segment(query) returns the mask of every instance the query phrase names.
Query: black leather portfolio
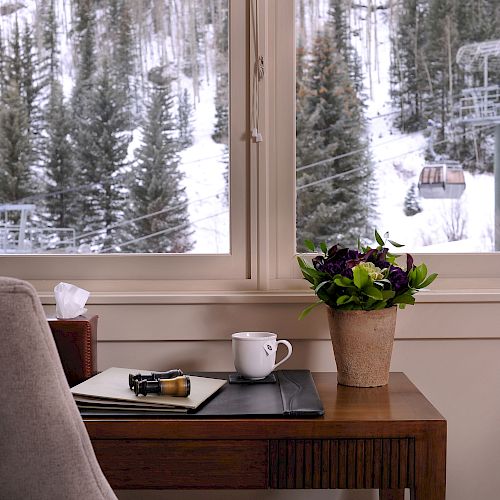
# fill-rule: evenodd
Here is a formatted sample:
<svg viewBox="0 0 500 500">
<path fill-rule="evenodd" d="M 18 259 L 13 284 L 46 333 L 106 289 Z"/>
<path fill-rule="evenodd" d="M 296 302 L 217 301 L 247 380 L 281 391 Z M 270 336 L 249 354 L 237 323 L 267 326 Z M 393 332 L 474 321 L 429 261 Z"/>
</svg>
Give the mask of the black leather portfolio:
<svg viewBox="0 0 500 500">
<path fill-rule="evenodd" d="M 237 417 L 241 418 L 250 417 L 313 417 L 323 415 L 324 410 L 311 374 L 309 370 L 284 370 L 275 372 L 276 378 L 276 383 L 263 383 L 247 384 L 229 383 L 229 373 L 197 372 L 191 375 L 204 376 L 213 378 L 228 379 L 227 383 L 207 401 L 195 411 L 184 413 L 173 412 L 169 414 L 165 412 L 113 410 L 92 410 L 80 408 L 81 417 L 88 418 L 124 417 L 129 418 L 190 418 L 197 417 L 204 418 Z"/>
</svg>

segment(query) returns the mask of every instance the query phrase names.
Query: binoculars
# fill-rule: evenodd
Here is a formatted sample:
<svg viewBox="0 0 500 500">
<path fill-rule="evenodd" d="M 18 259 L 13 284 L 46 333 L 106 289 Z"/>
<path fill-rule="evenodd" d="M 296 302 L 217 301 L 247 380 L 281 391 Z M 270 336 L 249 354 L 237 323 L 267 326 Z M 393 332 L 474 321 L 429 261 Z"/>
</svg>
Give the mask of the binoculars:
<svg viewBox="0 0 500 500">
<path fill-rule="evenodd" d="M 135 381 L 147 380 L 151 381 L 154 380 L 165 379 L 169 379 L 184 375 L 183 374 L 183 371 L 179 369 L 174 369 L 164 372 L 153 372 L 149 375 L 137 373 L 138 374 L 129 374 L 129 386 L 131 390 L 134 390 Z"/>
<path fill-rule="evenodd" d="M 140 393 L 145 396 L 148 394 L 157 394 L 174 396 L 179 397 L 187 397 L 190 393 L 191 384 L 188 376 L 184 375 L 169 379 L 147 380 L 136 380 L 134 384 L 134 390 L 137 397 Z"/>
<path fill-rule="evenodd" d="M 141 374 L 129 374 L 129 383 L 130 389 L 134 390 L 136 396 L 151 394 L 157 394 L 174 396 L 179 397 L 189 397 L 191 385 L 189 377 L 184 375 L 180 369 L 174 369 L 166 372 L 153 372 L 149 375 Z"/>
</svg>

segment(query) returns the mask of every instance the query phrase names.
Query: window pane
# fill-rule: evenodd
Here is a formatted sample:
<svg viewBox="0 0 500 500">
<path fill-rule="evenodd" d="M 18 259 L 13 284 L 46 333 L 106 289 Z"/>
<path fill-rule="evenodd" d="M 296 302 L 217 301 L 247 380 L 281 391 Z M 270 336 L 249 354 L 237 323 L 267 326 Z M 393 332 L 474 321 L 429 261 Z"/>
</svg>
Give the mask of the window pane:
<svg viewBox="0 0 500 500">
<path fill-rule="evenodd" d="M 228 0 L 161 0 L 155 1 L 117 0 L 42 0 L 4 3 L 0 10 L 0 253 L 111 253 L 115 252 L 194 253 L 229 253 L 228 26 Z"/>
<path fill-rule="evenodd" d="M 500 143 L 500 7 L 497 0 L 485 0 L 479 3 L 450 0 L 417 0 L 353 2 L 346 0 L 296 0 L 297 103 L 297 249 L 303 252 L 305 239 L 354 245 L 359 235 L 364 242 L 372 242 L 374 228 L 405 244 L 413 251 L 446 252 L 493 251 L 495 247 L 494 213 L 495 201 L 494 159 L 495 135 Z"/>
</svg>

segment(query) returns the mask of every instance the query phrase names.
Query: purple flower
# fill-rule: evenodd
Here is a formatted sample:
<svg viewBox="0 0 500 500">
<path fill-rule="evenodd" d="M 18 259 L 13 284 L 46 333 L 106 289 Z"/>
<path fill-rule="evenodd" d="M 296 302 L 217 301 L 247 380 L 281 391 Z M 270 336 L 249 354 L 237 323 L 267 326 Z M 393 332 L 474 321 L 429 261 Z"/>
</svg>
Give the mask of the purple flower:
<svg viewBox="0 0 500 500">
<path fill-rule="evenodd" d="M 367 262 L 371 262 L 377 267 L 381 269 L 389 268 L 391 264 L 386 260 L 388 251 L 387 247 L 382 249 L 383 250 L 371 249 L 363 255 L 365 256 L 363 260 Z"/>
<path fill-rule="evenodd" d="M 326 260 L 323 256 L 315 257 L 312 262 L 316 270 L 327 273 L 333 276 L 340 274 L 351 279 L 353 278 L 352 268 L 359 263 L 360 255 L 358 251 L 346 248 L 338 249 L 337 244 L 329 249 Z"/>
<path fill-rule="evenodd" d="M 389 271 L 388 278 L 392 284 L 396 293 L 408 287 L 408 277 L 406 272 L 402 269 L 396 266 L 392 266 Z"/>
</svg>

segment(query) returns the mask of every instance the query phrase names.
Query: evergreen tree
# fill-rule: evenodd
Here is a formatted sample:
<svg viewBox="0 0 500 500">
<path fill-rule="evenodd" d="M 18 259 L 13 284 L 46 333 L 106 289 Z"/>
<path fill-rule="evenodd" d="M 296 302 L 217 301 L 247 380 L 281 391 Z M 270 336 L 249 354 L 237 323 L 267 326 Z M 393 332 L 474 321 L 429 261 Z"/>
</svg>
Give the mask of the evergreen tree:
<svg viewBox="0 0 500 500">
<path fill-rule="evenodd" d="M 65 191 L 76 184 L 73 160 L 73 153 L 70 142 L 71 125 L 69 112 L 65 105 L 62 88 L 58 80 L 53 80 L 51 87 L 51 93 L 46 114 L 46 138 L 44 142 L 44 154 L 43 158 L 47 179 L 46 193 L 47 193 L 45 209 L 47 213 L 47 221 L 50 226 L 58 228 L 74 227 L 78 216 L 74 192 Z"/>
<path fill-rule="evenodd" d="M 406 216 L 411 216 L 415 215 L 419 213 L 423 210 L 419 202 L 418 197 L 417 188 L 415 183 L 412 184 L 407 193 L 404 200 L 404 212 Z"/>
<path fill-rule="evenodd" d="M 5 202 L 15 202 L 31 194 L 33 190 L 33 178 L 31 172 L 31 153 L 29 131 L 29 118 L 23 84 L 23 56 L 19 26 L 16 18 L 9 43 L 9 53 L 6 59 L 4 90 L 1 97 L 0 108 L 0 201 Z"/>
<path fill-rule="evenodd" d="M 80 219 L 84 224 L 84 231 L 93 231 L 102 230 L 99 236 L 93 238 L 93 244 L 101 243 L 105 248 L 116 243 L 116 229 L 112 228 L 121 218 L 125 209 L 124 178 L 124 168 L 126 164 L 127 151 L 131 138 L 130 134 L 126 133 L 128 122 L 127 111 L 120 92 L 116 92 L 116 83 L 113 79 L 106 58 L 104 58 L 90 95 L 88 114 L 90 121 L 84 125 L 83 136 L 88 141 L 87 145 L 88 149 L 86 153 L 89 163 L 81 172 L 85 186 L 93 183 L 92 196 L 85 201 L 85 208 L 90 208 L 89 212 L 81 212 Z"/>
<path fill-rule="evenodd" d="M 28 120 L 25 105 L 19 91 L 19 85 L 14 81 L 10 81 L 2 96 L 0 111 L 0 203 L 16 202 L 32 194 L 32 179 L 29 164 Z"/>
<path fill-rule="evenodd" d="M 135 109 L 139 107 L 139 102 L 134 106 L 134 100 L 138 100 L 135 70 L 135 63 L 136 57 L 134 49 L 134 32 L 133 28 L 129 2 L 126 0 L 109 0 L 108 23 L 108 36 L 110 37 L 111 67 L 117 87 L 115 92 L 121 92 L 130 120 L 129 127 L 132 128 Z"/>
<path fill-rule="evenodd" d="M 317 34 L 301 93 L 298 97 L 297 112 L 297 248 L 304 251 L 303 241 L 307 239 L 318 241 L 341 242 L 346 245 L 356 243 L 358 236 L 369 237 L 371 231 L 368 220 L 373 224 L 373 196 L 370 164 L 365 142 L 362 107 L 349 74 L 348 65 L 337 48 L 330 27 Z M 338 159 L 331 158 L 346 155 Z"/>
<path fill-rule="evenodd" d="M 185 191 L 181 185 L 182 175 L 178 167 L 178 154 L 179 146 L 175 137 L 177 128 L 172 115 L 173 99 L 168 81 L 163 85 L 154 85 L 147 107 L 147 114 L 142 127 L 142 144 L 137 153 L 137 160 L 132 173 L 132 182 L 130 188 L 132 207 L 131 215 L 135 218 L 149 215 L 161 211 L 166 211 L 160 214 L 135 221 L 129 239 L 138 239 L 159 233 L 157 235 L 135 242 L 131 248 L 138 252 L 162 253 L 169 252 L 182 253 L 191 249 L 189 222 Z"/>
<path fill-rule="evenodd" d="M 179 139 L 179 144 L 181 148 L 186 148 L 193 145 L 193 136 L 194 128 L 191 121 L 192 115 L 192 108 L 187 89 L 185 89 L 179 98 L 178 109 Z"/>
<path fill-rule="evenodd" d="M 432 93 L 427 76 L 431 70 L 425 52 L 425 46 L 427 35 L 426 23 L 428 18 L 428 0 L 403 0 L 400 5 L 399 19 L 397 31 L 392 38 L 392 54 L 390 71 L 392 79 L 391 95 L 398 104 L 399 115 L 395 124 L 403 131 L 409 132 L 425 128 L 428 117 L 424 106 L 426 101 L 425 97 Z"/>
<path fill-rule="evenodd" d="M 94 228 L 100 219 L 94 186 L 99 180 L 96 163 L 95 144 L 95 134 L 91 127 L 95 118 L 92 113 L 93 90 L 96 68 L 95 29 L 95 16 L 93 0 L 78 0 L 75 7 L 74 27 L 72 33 L 73 41 L 77 58 L 75 83 L 72 91 L 71 102 L 72 113 L 71 120 L 72 125 L 71 138 L 74 145 L 74 166 L 77 182 L 83 189 L 75 194 L 76 201 L 79 207 L 79 216 L 77 222 L 77 229 L 81 232 L 86 232 Z"/>
</svg>

